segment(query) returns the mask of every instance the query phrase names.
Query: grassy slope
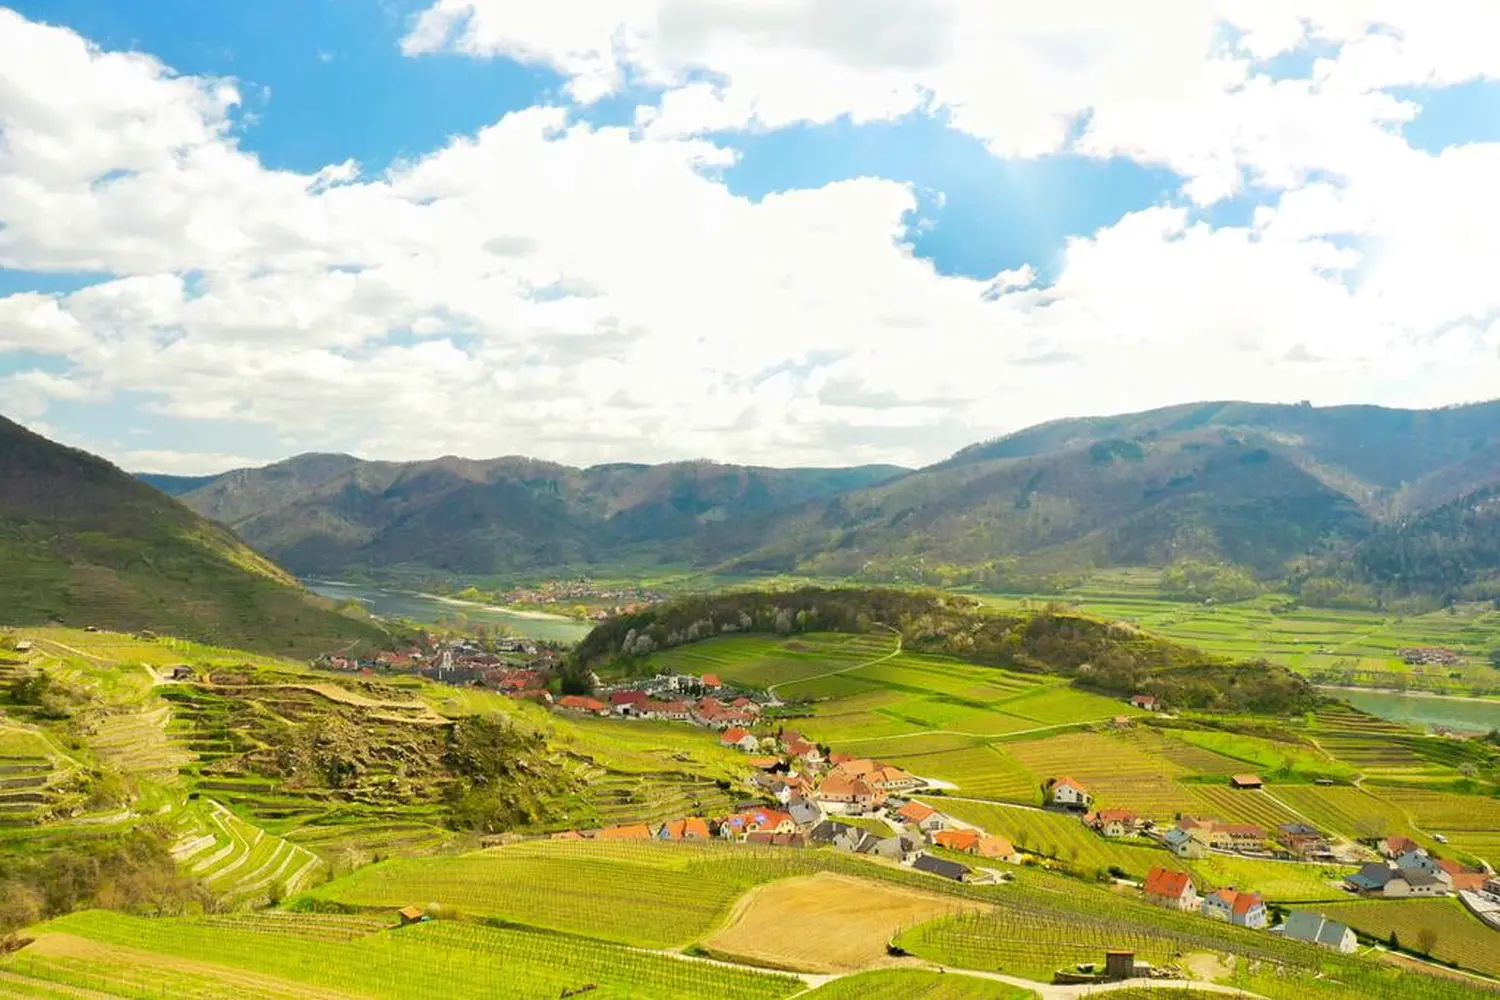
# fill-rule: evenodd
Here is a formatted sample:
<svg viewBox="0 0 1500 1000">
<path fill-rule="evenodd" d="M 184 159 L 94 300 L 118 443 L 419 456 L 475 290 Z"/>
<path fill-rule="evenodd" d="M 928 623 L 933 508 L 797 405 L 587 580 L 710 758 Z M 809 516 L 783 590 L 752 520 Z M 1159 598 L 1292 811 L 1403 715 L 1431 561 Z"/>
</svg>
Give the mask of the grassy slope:
<svg viewBox="0 0 1500 1000">
<path fill-rule="evenodd" d="M 237 540 L 232 534 L 96 457 L 54 444 L 0 417 L 0 566 L 0 613 L 12 626 L 54 621 L 127 630 L 149 629 L 230 646 L 302 656 L 361 642 L 378 643 L 384 633 L 370 622 L 340 614 L 327 602 L 308 594 L 284 571 Z"/>
</svg>

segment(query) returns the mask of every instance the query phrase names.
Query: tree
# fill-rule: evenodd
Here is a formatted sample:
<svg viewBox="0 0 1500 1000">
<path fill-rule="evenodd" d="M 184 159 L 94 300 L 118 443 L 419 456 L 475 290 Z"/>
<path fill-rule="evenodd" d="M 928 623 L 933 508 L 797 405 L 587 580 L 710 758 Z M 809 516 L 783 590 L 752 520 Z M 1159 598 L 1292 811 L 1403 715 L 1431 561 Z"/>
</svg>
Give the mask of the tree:
<svg viewBox="0 0 1500 1000">
<path fill-rule="evenodd" d="M 1430 957 L 1433 948 L 1437 942 L 1438 936 L 1436 932 L 1430 928 L 1424 927 L 1418 931 L 1417 938 L 1417 947 L 1420 953 Z"/>
<path fill-rule="evenodd" d="M 1497 669 L 1500 669 L 1500 647 L 1497 647 L 1489 652 L 1488 657 L 1490 664 Z"/>
</svg>

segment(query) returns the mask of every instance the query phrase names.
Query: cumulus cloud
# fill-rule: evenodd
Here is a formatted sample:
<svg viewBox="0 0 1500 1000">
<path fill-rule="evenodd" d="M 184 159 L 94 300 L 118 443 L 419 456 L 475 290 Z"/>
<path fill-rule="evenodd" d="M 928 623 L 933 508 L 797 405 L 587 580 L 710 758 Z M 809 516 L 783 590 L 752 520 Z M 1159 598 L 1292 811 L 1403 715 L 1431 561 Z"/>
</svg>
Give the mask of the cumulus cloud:
<svg viewBox="0 0 1500 1000">
<path fill-rule="evenodd" d="M 72 294 L 0 297 L 0 350 L 48 353 L 65 366 L 10 376 L 0 400 L 35 421 L 53 400 L 136 393 L 168 419 L 257 427 L 287 450 L 339 446 L 387 458 L 522 452 L 576 462 L 706 456 L 781 464 L 931 460 L 970 441 L 1045 418 L 1216 397 L 1430 404 L 1493 393 L 1499 382 L 1499 208 L 1488 194 L 1500 146 L 1478 144 L 1433 155 L 1410 149 L 1398 132 L 1416 109 L 1375 84 L 1410 80 L 1450 38 L 1383 22 L 1397 49 L 1359 48 L 1375 29 L 1364 4 L 1153 2 L 1151 18 L 1103 0 L 1029 13 L 955 0 L 861 0 L 624 0 L 523 5 L 442 0 L 417 18 L 403 46 L 413 55 L 447 50 L 547 64 L 564 72 L 581 102 L 645 83 L 667 93 L 630 128 L 580 125 L 565 108 L 532 107 L 376 175 L 345 161 L 308 173 L 268 169 L 235 141 L 236 83 L 181 75 L 147 55 L 102 51 L 68 30 L 0 15 L 0 267 L 109 274 Z M 708 129 L 903 115 L 935 108 L 1006 155 L 1074 149 L 1166 165 L 1185 177 L 1184 200 L 1133 213 L 1068 245 L 1050 285 L 1030 265 L 976 278 L 941 274 L 907 243 L 918 195 L 905 184 L 871 177 L 751 199 L 734 195 L 718 176 L 736 157 Z M 1248 225 L 1212 227 L 1185 204 L 1216 202 L 1248 184 L 1283 190 Z M 1305 80 L 1272 80 L 1260 64 L 1315 39 L 1344 46 Z M 204 456 L 151 454 L 124 444 L 111 454 L 167 470 L 202 471 Z M 1449 75 L 1488 73 L 1485 52 L 1473 45 Z"/>
</svg>

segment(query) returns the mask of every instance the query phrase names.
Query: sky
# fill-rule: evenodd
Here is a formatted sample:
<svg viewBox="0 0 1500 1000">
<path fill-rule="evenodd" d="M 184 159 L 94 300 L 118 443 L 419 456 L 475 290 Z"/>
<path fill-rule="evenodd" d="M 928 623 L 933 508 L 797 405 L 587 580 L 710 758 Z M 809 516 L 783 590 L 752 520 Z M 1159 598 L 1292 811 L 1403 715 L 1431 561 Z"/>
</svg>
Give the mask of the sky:
<svg viewBox="0 0 1500 1000">
<path fill-rule="evenodd" d="M 1078 0 L 1065 4 L 956 0 L 267 0 L 237 5 L 181 0 L 0 0 L 0 414 L 134 470 L 200 475 L 318 450 L 389 459 L 524 454 L 573 464 L 694 459 L 773 465 L 929 464 L 965 445 L 1059 417 L 1122 412 L 1203 399 L 1436 407 L 1500 396 L 1500 4 L 1484 0 Z"/>
</svg>

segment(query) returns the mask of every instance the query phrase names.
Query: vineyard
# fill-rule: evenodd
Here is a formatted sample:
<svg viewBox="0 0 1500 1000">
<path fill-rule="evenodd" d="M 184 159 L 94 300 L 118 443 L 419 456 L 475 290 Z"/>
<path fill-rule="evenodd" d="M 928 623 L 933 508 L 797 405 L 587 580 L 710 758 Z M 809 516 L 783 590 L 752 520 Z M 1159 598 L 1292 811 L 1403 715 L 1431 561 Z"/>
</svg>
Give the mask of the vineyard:
<svg viewBox="0 0 1500 1000">
<path fill-rule="evenodd" d="M 273 925 L 248 933 L 245 926 L 190 919 L 140 919 L 90 910 L 41 926 L 36 943 L 0 961 L 0 990 L 25 987 L 30 995 L 76 995 L 86 989 L 94 997 L 160 998 L 193 996 L 202 1000 L 292 1000 L 367 997 L 407 1000 L 444 1000 L 472 996 L 533 1000 L 592 985 L 591 997 L 647 996 L 685 1000 L 710 996 L 751 1000 L 773 1000 L 796 992 L 802 984 L 788 976 L 650 954 L 619 947 L 527 930 L 442 922 L 344 937 Z"/>
<path fill-rule="evenodd" d="M 889 970 L 865 973 L 841 978 L 801 996 L 808 1000 L 1025 1000 L 1035 995 L 1030 991 L 1008 986 L 1002 983 L 958 974 L 944 974 L 915 970 Z"/>
<path fill-rule="evenodd" d="M 1432 957 L 1500 977 L 1500 935 L 1467 912 L 1457 900 L 1452 898 L 1373 900 L 1319 907 L 1319 912 L 1349 925 L 1358 933 L 1387 943 L 1394 932 L 1404 950 L 1420 950 L 1423 931 L 1430 931 L 1433 936 Z"/>
<path fill-rule="evenodd" d="M 1030 772 L 1044 778 L 1069 774 L 1084 784 L 1095 796 L 1100 806 L 1127 808 L 1144 817 L 1165 820 L 1198 808 L 1198 802 L 1188 790 L 1174 779 L 1184 773 L 1182 768 L 1161 757 L 1145 751 L 1136 744 L 1116 736 L 1089 732 L 1061 734 L 1042 740 L 1009 742 L 1005 748 Z"/>
</svg>

